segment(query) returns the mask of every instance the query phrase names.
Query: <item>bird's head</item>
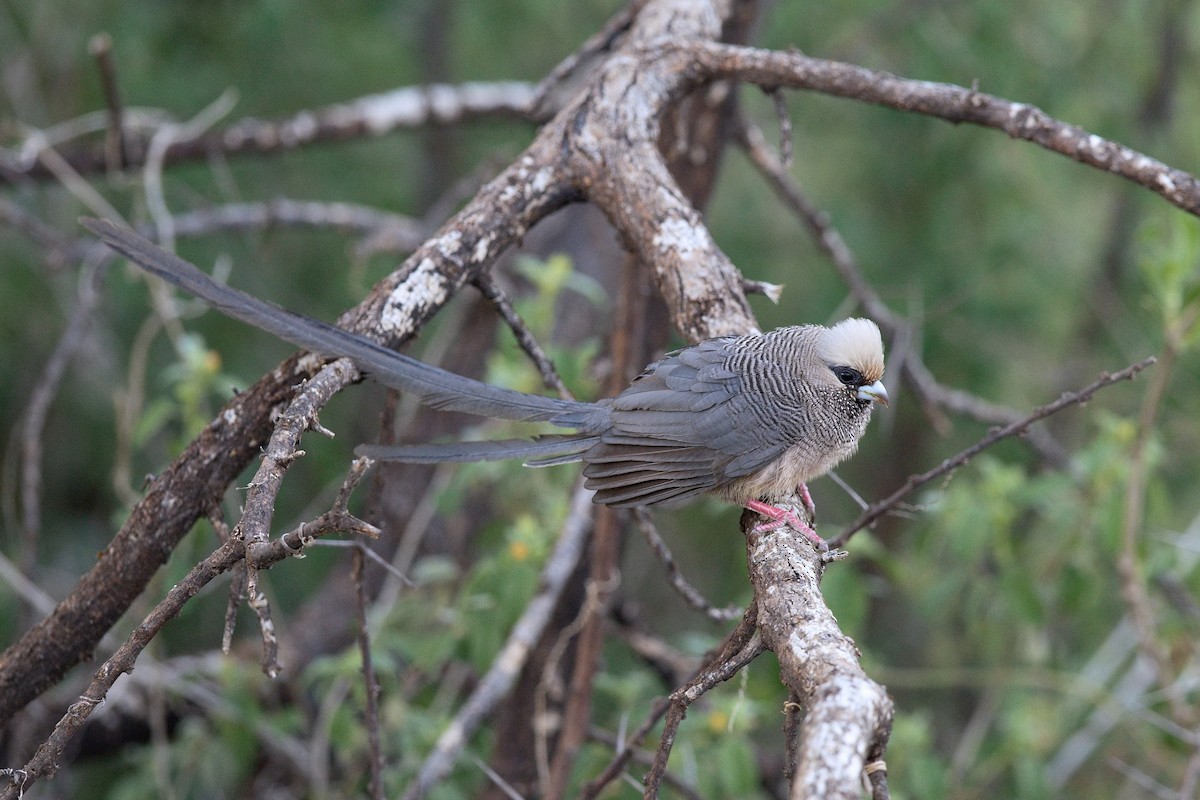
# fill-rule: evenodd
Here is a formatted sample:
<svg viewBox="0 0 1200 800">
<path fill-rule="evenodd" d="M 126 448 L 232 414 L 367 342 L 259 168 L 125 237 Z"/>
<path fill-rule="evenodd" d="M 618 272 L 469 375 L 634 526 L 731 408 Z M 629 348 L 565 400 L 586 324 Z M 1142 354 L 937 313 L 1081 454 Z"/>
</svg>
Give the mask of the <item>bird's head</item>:
<svg viewBox="0 0 1200 800">
<path fill-rule="evenodd" d="M 871 320 L 860 318 L 849 318 L 821 332 L 818 344 L 818 355 L 831 372 L 834 380 L 851 392 L 856 400 L 864 404 L 879 402 L 887 406 L 889 401 L 888 394 L 881 381 L 884 371 L 884 357 L 882 341 L 878 327 Z"/>
</svg>

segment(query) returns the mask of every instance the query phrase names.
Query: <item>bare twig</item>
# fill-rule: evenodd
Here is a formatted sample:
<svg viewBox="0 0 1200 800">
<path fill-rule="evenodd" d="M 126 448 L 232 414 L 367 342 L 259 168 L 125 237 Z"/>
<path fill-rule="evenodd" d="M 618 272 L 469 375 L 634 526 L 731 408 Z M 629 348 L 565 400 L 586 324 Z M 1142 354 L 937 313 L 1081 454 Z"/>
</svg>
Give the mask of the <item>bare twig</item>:
<svg viewBox="0 0 1200 800">
<path fill-rule="evenodd" d="M 167 593 L 129 637 L 99 669 L 87 689 L 60 720 L 49 737 L 20 771 L 23 782 L 0 788 L 0 800 L 13 800 L 34 781 L 51 776 L 60 768 L 64 748 L 81 729 L 95 708 L 103 702 L 108 692 L 120 675 L 131 671 L 138 656 L 168 622 L 179 614 L 185 604 L 213 579 L 232 568 L 247 556 L 246 542 L 234 535 L 197 565 Z M 328 512 L 319 518 L 259 548 L 259 567 L 265 567 L 289 557 L 301 554 L 303 542 L 335 532 L 362 532 L 344 514 Z M 356 480 L 353 471 L 346 484 L 352 486 Z"/>
<path fill-rule="evenodd" d="M 614 635 L 620 638 L 632 652 L 657 672 L 661 674 L 670 686 L 679 686 L 701 666 L 702 659 L 684 652 L 648 630 L 635 620 L 629 619 L 628 615 L 621 613 L 622 609 L 618 607 L 610 611 L 609 620 L 613 627 Z"/>
<path fill-rule="evenodd" d="M 818 208 L 802 190 L 767 144 L 761 130 L 744 117 L 738 128 L 739 138 L 749 158 L 779 196 L 808 228 L 817 245 L 826 255 L 854 298 L 868 315 L 892 338 L 907 337 L 909 322 L 890 309 L 865 277 L 852 251 L 827 214 Z M 992 424 L 1007 424 L 1019 420 L 1022 415 L 1016 410 L 1005 408 L 963 391 L 944 386 L 938 382 L 916 353 L 904 350 L 900 370 L 927 410 L 941 408 Z M 1038 427 L 1028 432 L 1028 441 L 1049 463 L 1060 465 L 1066 462 L 1065 450 L 1050 434 Z"/>
<path fill-rule="evenodd" d="M 592 508 L 590 491 L 577 487 L 573 497 L 569 514 L 554 550 L 542 570 L 539 593 L 529 602 L 488 671 L 479 680 L 473 692 L 451 722 L 439 737 L 434 749 L 425 759 L 416 778 L 403 796 L 407 800 L 421 798 L 450 771 L 469 738 L 484 719 L 508 692 L 515 682 L 531 651 L 543 632 L 560 593 L 582 554 L 590 525 Z"/>
<path fill-rule="evenodd" d="M 777 86 L 765 90 L 772 101 L 780 129 L 779 161 L 784 169 L 788 169 L 792 166 L 793 150 L 793 133 L 791 119 L 787 108 L 785 95 Z"/>
<path fill-rule="evenodd" d="M 395 243 L 395 250 L 411 251 L 420 245 L 429 232 L 424 225 L 410 217 L 352 203 L 303 201 L 280 197 L 266 202 L 233 203 L 173 215 L 174 231 L 177 236 L 198 236 L 223 230 L 265 229 L 277 225 L 288 225 L 332 229 L 355 235 L 368 235 L 387 230 Z M 140 226 L 137 230 L 147 236 L 157 236 L 151 226 Z"/>
<path fill-rule="evenodd" d="M 702 800 L 701 795 L 692 787 L 668 771 L 663 774 L 662 782 L 687 800 Z M 589 731 L 588 735 L 590 739 L 617 750 L 626 746 L 623 737 L 600 729 L 593 726 Z M 649 768 L 653 763 L 655 755 L 641 748 L 633 747 L 631 751 L 631 760 L 642 766 Z"/>
<path fill-rule="evenodd" d="M 744 610 L 733 606 L 718 609 L 710 603 L 683 577 L 673 556 L 660 535 L 649 511 L 644 508 L 637 508 L 633 512 L 639 528 L 652 552 L 657 557 L 664 569 L 669 583 L 690 607 L 714 621 L 725 621 L 739 618 L 744 614 Z"/>
<path fill-rule="evenodd" d="M 379 686 L 371 655 L 371 645 L 366 613 L 367 599 L 363 581 L 364 557 L 362 548 L 357 548 L 354 554 L 351 578 L 355 588 L 356 612 L 366 702 L 365 719 L 367 731 L 370 773 L 370 795 L 373 800 L 381 800 L 385 797 L 383 783 L 384 762 L 382 753 L 378 707 Z"/>
<path fill-rule="evenodd" d="M 606 786 L 619 776 L 633 757 L 633 752 L 663 716 L 671 705 L 671 698 L 664 698 L 656 703 L 641 725 L 624 739 L 624 744 L 619 746 L 616 754 L 606 767 L 584 786 L 580 794 L 582 800 L 594 800 Z M 722 674 L 739 653 L 747 652 L 748 645 L 756 636 L 757 608 L 752 605 L 735 628 L 730 633 L 722 644 L 680 691 L 684 691 L 690 686 L 705 682 L 705 676 L 712 677 Z"/>
<path fill-rule="evenodd" d="M 1139 413 L 1137 433 L 1129 452 L 1129 472 L 1126 480 L 1120 549 L 1117 564 L 1122 596 L 1137 634 L 1139 649 L 1155 667 L 1158 684 L 1163 690 L 1176 718 L 1181 720 L 1195 715 L 1186 709 L 1187 703 L 1174 683 L 1174 669 L 1168 649 L 1159 634 L 1158 623 L 1149 598 L 1138 547 L 1143 521 L 1148 477 L 1147 448 L 1152 439 L 1157 418 L 1171 378 L 1174 365 L 1190 328 L 1197 324 L 1200 305 L 1192 304 L 1191 311 L 1166 329 L 1161 366 L 1152 376 Z"/>
<path fill-rule="evenodd" d="M 776 284 L 765 281 L 743 278 L 742 281 L 742 289 L 747 295 L 756 294 L 764 296 L 774 304 L 778 304 L 785 286 L 780 284 Z"/>
<path fill-rule="evenodd" d="M 249 485 L 242 518 L 235 531 L 246 543 L 248 555 L 246 566 L 248 603 L 258 616 L 263 640 L 263 670 L 270 677 L 275 677 L 281 668 L 278 661 L 278 644 L 271 618 L 270 605 L 258 581 L 258 552 L 268 543 L 275 502 L 286 471 L 304 452 L 298 448 L 302 434 L 317 423 L 317 413 L 335 393 L 357 377 L 357 368 L 347 359 L 340 359 L 329 364 L 305 384 L 278 420 L 259 467 Z"/>
<path fill-rule="evenodd" d="M 663 777 L 678 728 L 686 714 L 688 707 L 711 689 L 730 678 L 767 649 L 757 631 L 737 653 L 706 670 L 670 696 L 663 731 L 653 764 L 645 779 L 644 797 L 648 800 L 658 797 L 658 789 Z"/>
<path fill-rule="evenodd" d="M 1130 380 L 1143 370 L 1157 362 L 1156 357 L 1148 357 L 1115 373 L 1104 373 L 1093 383 L 1075 392 L 1064 393 L 1058 400 L 1036 409 L 1023 419 L 993 430 L 984 438 L 927 472 L 910 476 L 902 486 L 885 499 L 873 504 L 865 510 L 838 535 L 829 541 L 830 548 L 842 547 L 855 532 L 869 525 L 890 511 L 905 497 L 917 488 L 962 466 L 983 450 L 1006 438 L 1023 433 L 1034 423 L 1071 406 L 1084 404 L 1099 390 L 1124 380 Z"/>
<path fill-rule="evenodd" d="M 173 142 L 198 138 L 215 125 L 232 111 L 237 101 L 237 91 L 228 89 L 184 123 L 170 123 L 162 125 L 152 136 L 145 155 L 142 181 L 147 210 L 155 223 L 158 242 L 169 251 L 175 251 L 175 237 L 173 216 L 168 208 L 163 183 L 163 176 L 166 154 Z M 152 290 L 158 283 L 151 283 Z"/>
<path fill-rule="evenodd" d="M 1181 782 L 1177 797 L 1182 800 L 1196 796 L 1197 790 L 1200 786 L 1200 747 L 1196 747 L 1188 760 L 1184 776 Z"/>
<path fill-rule="evenodd" d="M 99 299 L 98 283 L 103 273 L 101 255 L 94 250 L 81 270 L 78 296 L 68 318 L 68 322 L 33 389 L 20 426 L 21 476 L 21 534 L 22 554 L 19 565 L 22 572 L 28 573 L 34 565 L 37 544 L 41 531 L 42 469 L 42 438 L 50 406 L 57 396 L 68 363 L 84 340 Z"/>
<path fill-rule="evenodd" d="M 165 165 L 204 159 L 215 153 L 230 155 L 279 152 L 319 143 L 385 135 L 396 130 L 417 128 L 429 125 L 447 125 L 500 117 L 528 119 L 535 89 L 528 84 L 516 82 L 479 83 L 437 84 L 428 86 L 399 88 L 385 93 L 364 96 L 330 106 L 298 112 L 288 119 L 273 121 L 245 118 L 220 131 L 175 139 L 161 155 Z M 84 148 L 71 151 L 62 157 L 62 163 L 78 173 L 88 174 L 103 170 L 107 164 L 104 149 Z M 50 166 L 28 157 L 7 167 L 13 175 L 34 179 L 45 179 L 50 171 Z M 141 166 L 147 157 L 147 142 L 127 129 L 128 166 Z M 11 181 L 13 177 L 0 173 L 0 181 Z"/>
<path fill-rule="evenodd" d="M 476 279 L 475 284 L 481 293 L 493 306 L 512 331 L 519 345 L 535 364 L 546 387 L 554 390 L 564 399 L 575 399 L 563 382 L 552 361 L 541 346 L 514 307 L 510 299 L 490 273 L 484 272 Z"/>
<path fill-rule="evenodd" d="M 102 88 L 109 117 L 109 122 L 105 142 L 105 155 L 107 167 L 110 171 L 123 170 L 128 162 L 128 157 L 123 117 L 124 112 L 112 56 L 112 37 L 107 33 L 100 33 L 93 36 L 89 42 L 89 52 L 95 58 L 100 75 Z"/>
<path fill-rule="evenodd" d="M 68 239 L 58 230 L 22 208 L 15 202 L 6 196 L 0 194 L 0 221 L 10 226 L 25 236 L 40 249 L 47 264 L 54 269 L 59 269 L 72 262 L 81 260 L 81 257 L 73 257 Z M 94 247 L 95 242 L 89 242 L 87 246 Z"/>
</svg>

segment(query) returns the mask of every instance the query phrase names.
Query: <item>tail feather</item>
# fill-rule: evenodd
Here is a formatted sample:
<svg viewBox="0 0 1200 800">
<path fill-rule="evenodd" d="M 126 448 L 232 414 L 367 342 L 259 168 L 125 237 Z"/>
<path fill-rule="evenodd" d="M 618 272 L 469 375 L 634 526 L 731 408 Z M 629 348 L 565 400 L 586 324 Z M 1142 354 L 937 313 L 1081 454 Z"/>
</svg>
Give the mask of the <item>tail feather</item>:
<svg viewBox="0 0 1200 800">
<path fill-rule="evenodd" d="M 194 265 L 162 249 L 142 237 L 107 220 L 83 218 L 80 223 L 112 248 L 143 268 L 195 295 L 222 313 L 262 329 L 303 348 L 328 356 L 348 357 L 380 384 L 419 395 L 424 403 L 432 407 L 490 417 L 522 421 L 545 421 L 565 427 L 576 427 L 595 432 L 607 426 L 607 407 L 518 392 L 462 377 L 391 350 L 372 341 L 329 324 L 298 314 L 216 282 Z"/>
<path fill-rule="evenodd" d="M 411 463 L 472 462 L 517 459 L 533 459 L 529 466 L 540 466 L 577 461 L 585 451 L 598 441 L 598 436 L 542 436 L 535 440 L 517 439 L 399 445 L 365 444 L 355 448 L 356 455 L 382 460 Z"/>
</svg>

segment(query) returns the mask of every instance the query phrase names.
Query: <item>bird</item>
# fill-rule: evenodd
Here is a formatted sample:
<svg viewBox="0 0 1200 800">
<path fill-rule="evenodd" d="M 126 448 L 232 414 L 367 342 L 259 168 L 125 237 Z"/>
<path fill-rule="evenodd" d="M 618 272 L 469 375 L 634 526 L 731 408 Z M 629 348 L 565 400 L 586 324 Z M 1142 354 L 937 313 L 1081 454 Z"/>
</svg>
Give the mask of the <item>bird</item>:
<svg viewBox="0 0 1200 800">
<path fill-rule="evenodd" d="M 547 466 L 582 461 L 585 487 L 594 491 L 593 502 L 616 508 L 679 505 L 706 493 L 767 517 L 753 528 L 759 532 L 790 525 L 823 551 L 829 546 L 814 531 L 815 511 L 807 485 L 856 452 L 876 404 L 888 404 L 883 346 L 878 326 L 867 318 L 848 318 L 829 327 L 813 324 L 786 326 L 768 332 L 712 338 L 670 353 L 648 366 L 617 396 L 586 402 L 525 393 L 466 378 L 402 354 L 333 325 L 288 310 L 218 282 L 192 264 L 111 221 L 84 218 L 81 223 L 114 251 L 226 314 L 323 356 L 351 358 L 365 375 L 386 386 L 411 393 L 433 408 L 517 421 L 544 422 L 574 431 L 522 439 L 358 446 L 355 453 L 372 458 L 417 463 L 522 459 L 527 466 Z M 802 500 L 809 521 L 779 502 L 797 496 Z"/>
</svg>

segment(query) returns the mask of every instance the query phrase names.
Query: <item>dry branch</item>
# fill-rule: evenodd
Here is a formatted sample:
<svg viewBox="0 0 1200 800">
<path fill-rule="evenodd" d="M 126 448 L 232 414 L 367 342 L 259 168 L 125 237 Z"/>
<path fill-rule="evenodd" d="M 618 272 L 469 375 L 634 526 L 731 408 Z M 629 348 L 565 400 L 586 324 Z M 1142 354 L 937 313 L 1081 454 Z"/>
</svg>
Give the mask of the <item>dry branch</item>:
<svg viewBox="0 0 1200 800">
<path fill-rule="evenodd" d="M 800 750 L 792 780 L 791 798 L 859 798 L 866 765 L 881 758 L 890 732 L 893 708 L 885 689 L 863 672 L 856 645 L 842 632 L 820 593 L 819 581 L 826 563 L 803 535 L 786 527 L 767 533 L 754 534 L 750 527 L 756 516 L 748 512 L 743 517 L 751 582 L 754 586 L 759 630 L 767 647 L 777 654 L 784 684 L 797 695 L 806 711 L 800 734 Z"/>
<path fill-rule="evenodd" d="M 28 786 L 41 778 L 53 776 L 61 765 L 63 751 L 72 738 L 79 732 L 96 707 L 103 703 L 109 691 L 120 676 L 133 670 L 136 659 L 164 626 L 178 615 L 185 604 L 213 579 L 230 570 L 247 557 L 246 543 L 241 537 L 233 536 L 188 572 L 185 578 L 175 585 L 108 660 L 104 662 L 85 691 L 60 720 L 49 737 L 19 772 L 20 782 L 0 787 L 0 800 L 10 800 L 21 796 Z M 335 505 L 333 510 L 264 546 L 259 553 L 260 566 L 272 565 L 290 556 L 299 555 L 312 539 L 335 532 L 363 533 L 364 526 Z M 342 503 L 364 473 L 360 465 L 356 465 L 348 474 L 338 499 Z"/>
<path fill-rule="evenodd" d="M 836 537 L 830 540 L 830 547 L 842 547 L 854 533 L 871 524 L 895 508 L 900 501 L 918 488 L 961 467 L 985 449 L 1006 438 L 1022 435 L 1031 425 L 1068 407 L 1085 404 L 1097 391 L 1124 380 L 1131 380 L 1140 372 L 1156 362 L 1156 357 L 1148 357 L 1115 373 L 1102 375 L 1091 384 L 1075 392 L 1064 393 L 1058 400 L 1036 409 L 1024 418 L 1005 426 L 994 429 L 981 440 L 926 472 L 910 476 L 903 485 L 886 498 L 868 507 Z"/>
<path fill-rule="evenodd" d="M 439 84 L 395 89 L 389 92 L 364 96 L 334 105 L 299 112 L 287 119 L 273 121 L 245 118 L 217 132 L 181 138 L 171 142 L 162 154 L 162 164 L 171 165 L 207 158 L 212 155 L 269 154 L 316 144 L 383 135 L 399 130 L 499 118 L 530 119 L 535 87 L 519 82 L 490 83 Z M 51 178 L 54 174 L 45 161 L 46 149 L 36 146 L 23 148 L 17 157 L 3 158 L 0 183 Z M 102 145 L 62 153 L 63 162 L 81 176 L 103 171 L 109 164 L 108 148 Z M 128 125 L 124 129 L 126 167 L 145 166 L 150 151 L 150 137 Z"/>
<path fill-rule="evenodd" d="M 1200 182 L 1192 175 L 1118 143 L 1056 119 L 1035 106 L 1015 102 L 956 85 L 907 79 L 882 71 L 790 53 L 704 42 L 676 45 L 690 54 L 695 69 L 706 77 L 745 81 L 772 88 L 779 86 L 809 90 L 945 119 L 956 124 L 964 122 L 997 129 L 1016 139 L 1028 141 L 1092 167 L 1118 175 L 1156 193 L 1175 206 L 1200 216 Z"/>
</svg>

